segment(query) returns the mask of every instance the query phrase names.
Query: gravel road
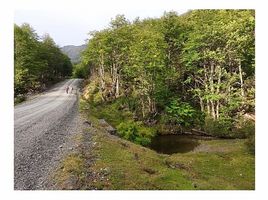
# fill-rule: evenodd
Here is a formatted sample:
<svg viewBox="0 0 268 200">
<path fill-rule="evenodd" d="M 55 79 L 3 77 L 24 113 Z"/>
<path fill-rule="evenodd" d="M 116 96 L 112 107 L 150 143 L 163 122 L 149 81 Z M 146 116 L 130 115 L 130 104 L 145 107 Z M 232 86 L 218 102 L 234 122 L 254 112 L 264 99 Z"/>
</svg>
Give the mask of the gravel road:
<svg viewBox="0 0 268 200">
<path fill-rule="evenodd" d="M 81 126 L 78 113 L 78 91 L 81 80 L 77 79 L 70 79 L 59 83 L 49 90 L 36 98 L 16 106 L 14 110 L 14 190 L 24 190 L 47 189 L 45 185 L 51 171 L 58 163 L 61 157 L 64 153 L 65 147 L 75 133 L 76 134 Z M 71 86 L 73 89 L 71 93 L 67 94 L 65 90 L 66 86 Z"/>
</svg>

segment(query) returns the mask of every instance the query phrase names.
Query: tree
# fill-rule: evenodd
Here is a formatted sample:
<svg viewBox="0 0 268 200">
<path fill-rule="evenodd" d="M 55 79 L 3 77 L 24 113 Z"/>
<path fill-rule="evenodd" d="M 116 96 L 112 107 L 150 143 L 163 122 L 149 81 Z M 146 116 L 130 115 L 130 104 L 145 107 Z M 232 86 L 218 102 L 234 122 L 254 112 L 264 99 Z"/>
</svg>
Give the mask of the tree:
<svg viewBox="0 0 268 200">
<path fill-rule="evenodd" d="M 41 39 L 35 32 L 33 28 L 28 24 L 24 24 L 20 27 L 16 25 L 14 27 L 14 51 L 15 73 L 14 81 L 15 91 L 15 96 L 19 95 L 23 95 L 29 92 L 32 92 L 43 89 L 49 84 L 69 75 L 72 73 L 72 65 L 69 58 L 61 52 L 59 48 L 55 43 L 51 37 L 47 34 Z"/>
</svg>

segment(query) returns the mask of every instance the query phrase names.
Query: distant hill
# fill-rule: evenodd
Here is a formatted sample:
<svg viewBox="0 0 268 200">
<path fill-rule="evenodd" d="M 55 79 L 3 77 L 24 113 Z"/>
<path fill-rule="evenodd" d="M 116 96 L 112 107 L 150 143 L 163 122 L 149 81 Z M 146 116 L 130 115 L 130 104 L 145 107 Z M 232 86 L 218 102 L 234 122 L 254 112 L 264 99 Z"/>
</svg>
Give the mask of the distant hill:
<svg viewBox="0 0 268 200">
<path fill-rule="evenodd" d="M 61 49 L 63 53 L 67 55 L 71 60 L 72 63 L 78 63 L 80 60 L 80 56 L 81 52 L 85 49 L 87 45 L 76 46 L 72 45 L 66 45 L 68 46 L 63 46 Z"/>
</svg>

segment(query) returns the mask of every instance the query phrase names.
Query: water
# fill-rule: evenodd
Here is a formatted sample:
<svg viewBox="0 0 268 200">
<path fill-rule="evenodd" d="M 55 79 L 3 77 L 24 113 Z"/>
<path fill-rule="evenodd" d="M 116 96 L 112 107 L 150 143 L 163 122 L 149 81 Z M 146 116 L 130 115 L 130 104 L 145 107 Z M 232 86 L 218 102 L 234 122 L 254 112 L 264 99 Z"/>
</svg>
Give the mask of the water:
<svg viewBox="0 0 268 200">
<path fill-rule="evenodd" d="M 206 139 L 199 136 L 187 135 L 160 135 L 153 138 L 151 143 L 149 147 L 159 153 L 169 154 L 178 153 L 185 153 L 194 150 L 194 148 L 201 144 L 200 143 L 199 141 L 204 139 Z"/>
</svg>

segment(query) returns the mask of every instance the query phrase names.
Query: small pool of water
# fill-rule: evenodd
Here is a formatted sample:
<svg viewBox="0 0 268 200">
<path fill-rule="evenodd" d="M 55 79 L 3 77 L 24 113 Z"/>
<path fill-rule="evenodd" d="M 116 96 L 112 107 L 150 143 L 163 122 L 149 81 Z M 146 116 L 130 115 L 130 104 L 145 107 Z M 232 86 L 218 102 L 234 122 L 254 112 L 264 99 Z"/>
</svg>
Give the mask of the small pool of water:
<svg viewBox="0 0 268 200">
<path fill-rule="evenodd" d="M 160 135 L 153 138 L 151 143 L 149 147 L 159 153 L 169 154 L 178 153 L 185 153 L 194 150 L 194 148 L 200 145 L 200 140 L 209 140 L 206 138 L 204 138 L 200 136 L 186 135 Z"/>
</svg>

